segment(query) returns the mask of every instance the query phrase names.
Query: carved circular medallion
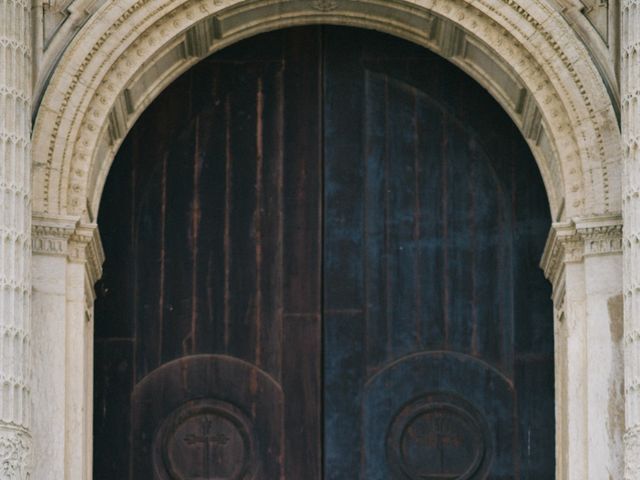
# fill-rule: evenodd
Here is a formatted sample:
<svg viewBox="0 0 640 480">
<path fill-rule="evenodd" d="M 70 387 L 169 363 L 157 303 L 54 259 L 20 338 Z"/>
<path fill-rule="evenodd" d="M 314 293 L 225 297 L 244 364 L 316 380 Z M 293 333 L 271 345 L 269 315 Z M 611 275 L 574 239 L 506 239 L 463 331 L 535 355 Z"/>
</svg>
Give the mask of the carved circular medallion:
<svg viewBox="0 0 640 480">
<path fill-rule="evenodd" d="M 481 414 L 464 400 L 450 395 L 432 394 L 421 398 L 404 407 L 396 416 L 392 422 L 387 436 L 387 453 L 391 467 L 400 478 L 415 480 L 443 480 L 447 479 L 464 480 L 472 478 L 484 478 L 480 475 L 487 470 L 491 452 L 491 444 L 488 428 Z"/>
<path fill-rule="evenodd" d="M 249 480 L 252 476 L 254 461 L 254 441 L 251 431 L 251 424 L 243 413 L 230 404 L 211 399 L 202 399 L 189 402 L 179 408 L 165 419 L 155 437 L 153 459 L 155 471 L 164 479 L 171 480 Z"/>
</svg>

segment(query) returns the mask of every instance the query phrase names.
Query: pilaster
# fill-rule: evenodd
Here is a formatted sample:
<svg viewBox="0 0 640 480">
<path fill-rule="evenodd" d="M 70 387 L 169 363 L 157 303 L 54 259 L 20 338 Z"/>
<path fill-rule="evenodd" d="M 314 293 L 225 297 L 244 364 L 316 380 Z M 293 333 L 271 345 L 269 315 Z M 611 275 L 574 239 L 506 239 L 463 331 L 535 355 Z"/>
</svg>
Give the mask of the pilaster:
<svg viewBox="0 0 640 480">
<path fill-rule="evenodd" d="M 577 218 L 565 223 L 557 223 L 552 226 L 541 265 L 553 286 L 553 298 L 555 310 L 556 410 L 557 480 L 621 478 L 623 469 L 622 442 L 624 423 L 622 321 L 622 285 L 621 281 L 622 225 L 620 216 L 600 216 L 589 218 Z"/>
<path fill-rule="evenodd" d="M 31 43 L 30 3 L 26 0 L 0 0 L 0 479 L 28 479 L 31 469 L 31 437 L 30 433 L 31 407 L 30 247 L 30 202 L 31 194 L 30 163 Z"/>
<path fill-rule="evenodd" d="M 626 421 L 625 444 L 625 479 L 640 479 L 640 102 L 640 3 L 636 0 L 623 0 L 621 7 L 621 112 L 624 159 L 623 209 L 625 229 L 624 242 L 624 310 L 625 374 L 625 413 Z"/>
<path fill-rule="evenodd" d="M 63 478 L 67 480 L 83 480 L 91 478 L 91 444 L 86 440 L 92 438 L 93 356 L 93 316 L 94 284 L 99 279 L 104 258 L 97 226 L 93 224 L 82 224 L 77 217 L 53 216 L 33 216 L 33 262 L 34 266 L 33 295 L 34 316 L 39 322 L 34 331 L 34 365 L 36 386 L 34 394 L 34 407 L 38 412 L 34 424 L 34 449 L 38 452 L 34 472 L 34 479 Z"/>
</svg>

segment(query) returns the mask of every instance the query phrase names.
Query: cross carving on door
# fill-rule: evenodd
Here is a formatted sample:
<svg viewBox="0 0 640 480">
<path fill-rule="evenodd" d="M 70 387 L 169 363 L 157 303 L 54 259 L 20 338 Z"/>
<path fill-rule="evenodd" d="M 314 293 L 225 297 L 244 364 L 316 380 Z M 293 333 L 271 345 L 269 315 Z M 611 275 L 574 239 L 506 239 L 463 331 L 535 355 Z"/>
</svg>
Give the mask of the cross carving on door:
<svg viewBox="0 0 640 480">
<path fill-rule="evenodd" d="M 202 463 L 202 470 L 205 474 L 205 478 L 211 478 L 213 469 L 212 464 L 218 463 L 216 459 L 212 458 L 214 453 L 218 453 L 218 456 L 222 456 L 222 451 L 231 438 L 222 432 L 218 432 L 212 431 L 213 422 L 209 417 L 205 416 L 200 419 L 200 434 L 189 434 L 184 437 L 184 441 L 188 446 L 193 447 L 201 446 L 203 450 Z"/>
</svg>

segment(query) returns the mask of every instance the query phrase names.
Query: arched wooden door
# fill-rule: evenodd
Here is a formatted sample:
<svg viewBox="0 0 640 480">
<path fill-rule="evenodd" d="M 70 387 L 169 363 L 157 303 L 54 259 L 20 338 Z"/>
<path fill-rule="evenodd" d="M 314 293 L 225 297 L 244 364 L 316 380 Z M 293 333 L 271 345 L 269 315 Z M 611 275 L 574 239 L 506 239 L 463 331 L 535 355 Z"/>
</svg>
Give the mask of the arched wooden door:
<svg viewBox="0 0 640 480">
<path fill-rule="evenodd" d="M 442 59 L 418 47 L 378 33 L 335 27 L 307 27 L 271 33 L 244 41 L 209 58 L 176 81 L 145 113 L 122 146 L 106 187 L 99 220 L 108 258 L 96 305 L 94 461 L 96 479 L 229 480 L 311 480 L 540 479 L 554 476 L 553 329 L 549 288 L 537 266 L 550 220 L 543 185 L 527 146 L 505 114 L 478 85 Z"/>
</svg>

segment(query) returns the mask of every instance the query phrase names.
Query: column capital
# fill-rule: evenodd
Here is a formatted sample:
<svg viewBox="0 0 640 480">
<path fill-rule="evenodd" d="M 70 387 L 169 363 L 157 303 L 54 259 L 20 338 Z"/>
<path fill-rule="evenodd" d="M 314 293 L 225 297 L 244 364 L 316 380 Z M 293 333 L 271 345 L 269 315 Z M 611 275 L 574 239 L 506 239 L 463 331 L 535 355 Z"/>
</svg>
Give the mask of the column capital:
<svg viewBox="0 0 640 480">
<path fill-rule="evenodd" d="M 103 264 L 105 257 L 97 224 L 82 223 L 80 218 L 71 216 L 41 215 L 34 214 L 32 218 L 32 250 L 34 255 L 65 256 L 69 262 L 85 264 L 88 280 L 92 286 L 101 277 Z"/>
<path fill-rule="evenodd" d="M 32 251 L 34 255 L 67 256 L 69 240 L 75 231 L 79 221 L 77 217 L 55 216 L 42 216 L 33 214 L 32 219 L 32 230 L 31 234 L 32 244 Z"/>
<path fill-rule="evenodd" d="M 85 264 L 89 282 L 93 285 L 102 277 L 102 266 L 105 260 L 105 256 L 97 224 L 81 224 L 79 223 L 69 239 L 67 255 L 68 260 L 74 263 L 81 263 Z"/>
<path fill-rule="evenodd" d="M 581 263 L 585 257 L 601 255 L 616 254 L 622 254 L 622 238 L 623 232 L 621 215 L 612 215 L 588 217 L 577 217 L 565 222 L 559 222 L 553 223 L 548 236 L 540 265 L 546 276 L 556 288 L 567 263 Z"/>
</svg>

